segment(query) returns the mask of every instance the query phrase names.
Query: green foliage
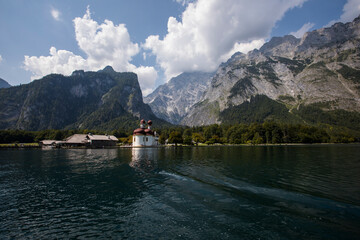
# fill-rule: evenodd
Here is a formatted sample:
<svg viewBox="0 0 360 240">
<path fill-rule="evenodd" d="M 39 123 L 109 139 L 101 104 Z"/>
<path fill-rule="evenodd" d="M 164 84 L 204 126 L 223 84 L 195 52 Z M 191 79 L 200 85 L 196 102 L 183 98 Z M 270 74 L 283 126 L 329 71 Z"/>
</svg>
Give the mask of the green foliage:
<svg viewBox="0 0 360 240">
<path fill-rule="evenodd" d="M 183 142 L 185 145 L 193 145 L 192 138 L 191 136 L 185 136 Z"/>
<path fill-rule="evenodd" d="M 290 113 L 286 107 L 286 106 L 271 99 L 264 95 L 258 95 L 251 98 L 249 102 L 245 102 L 240 105 L 231 107 L 221 112 L 219 116 L 221 121 L 226 124 L 244 123 L 259 122 L 263 122 L 267 120 L 284 121 L 292 123 L 299 123 L 300 121 L 297 117 Z"/>
<path fill-rule="evenodd" d="M 255 89 L 254 85 L 252 83 L 250 78 L 246 77 L 245 77 L 236 82 L 233 87 L 232 87 L 230 91 L 230 95 L 229 98 L 232 98 L 238 95 L 244 95 L 246 90 L 248 89 L 251 90 Z"/>
<path fill-rule="evenodd" d="M 92 72 L 76 71 L 72 76 L 65 76 L 57 74 L 51 74 L 43 78 L 24 85 L 0 90 L 0 129 L 20 129 L 33 130 L 58 129 L 93 129 L 107 131 L 112 131 L 115 129 L 135 128 L 138 124 L 139 119 L 133 116 L 133 112 L 139 112 L 141 118 L 151 119 L 157 123 L 157 126 L 170 125 L 153 114 L 149 106 L 142 102 L 141 92 L 136 74 L 132 73 L 116 73 L 110 66 L 105 69 L 97 72 Z"/>
<path fill-rule="evenodd" d="M 284 124 L 273 122 L 266 122 L 262 124 L 252 124 L 250 125 L 240 124 L 232 126 L 228 131 L 227 134 L 228 143 L 235 144 L 250 144 L 248 143 L 256 144 L 269 143 L 267 144 L 290 143 L 325 143 L 331 141 L 329 134 L 327 133 L 325 129 L 309 126 L 297 124 L 296 125 L 290 124 Z M 355 137 L 350 135 L 349 134 L 345 141 L 348 142 L 355 141 Z"/>
<path fill-rule="evenodd" d="M 184 143 L 183 142 L 182 134 L 181 133 L 177 131 L 172 131 L 174 132 L 171 132 L 168 139 L 168 143 L 174 143 L 176 145 L 180 143 Z"/>
<path fill-rule="evenodd" d="M 268 121 L 275 121 L 281 123 L 302 124 L 306 123 L 315 126 L 319 124 L 327 124 L 338 127 L 342 126 L 356 131 L 360 131 L 360 113 L 347 111 L 339 109 L 337 110 L 322 110 L 325 109 L 330 109 L 330 106 L 334 104 L 334 102 L 324 102 L 311 104 L 306 106 L 302 105 L 298 108 L 294 109 L 290 112 L 286 106 L 263 95 L 258 95 L 251 98 L 249 102 L 245 102 L 240 105 L 231 107 L 225 110 L 219 114 L 220 120 L 225 124 L 250 123 L 255 123 L 253 122 L 262 123 Z M 264 138 L 264 141 L 268 143 L 279 141 L 275 140 Z M 283 100 L 288 99 L 288 96 L 278 97 Z M 206 137 L 207 141 L 212 134 L 208 134 Z M 269 136 L 272 136 L 272 133 L 268 133 Z"/>
<path fill-rule="evenodd" d="M 337 71 L 346 79 L 350 80 L 355 83 L 360 83 L 360 70 L 352 68 L 346 65 L 342 64 L 342 68 Z"/>
<path fill-rule="evenodd" d="M 287 66 L 291 71 L 295 73 L 295 75 L 299 74 L 301 72 L 305 69 L 306 65 L 305 61 L 301 60 L 294 60 L 282 57 L 276 57 L 277 60 L 282 63 L 287 65 Z"/>
<path fill-rule="evenodd" d="M 168 137 L 165 133 L 161 133 L 163 134 L 160 134 L 159 139 L 159 143 L 161 144 L 165 144 L 166 140 Z"/>
<path fill-rule="evenodd" d="M 278 85 L 277 81 L 280 80 L 273 69 L 272 64 L 276 63 L 276 62 L 269 58 L 267 60 L 263 62 L 259 62 L 256 66 L 260 71 L 259 72 L 264 76 L 266 80 L 270 82 L 276 86 L 278 86 Z"/>
<path fill-rule="evenodd" d="M 356 54 L 356 49 L 348 49 L 343 51 L 336 57 L 335 61 L 336 60 L 337 62 L 341 62 L 346 60 L 350 55 L 355 54 Z"/>
<path fill-rule="evenodd" d="M 200 143 L 204 143 L 205 142 L 205 138 L 203 136 L 200 132 L 196 132 L 192 134 L 192 138 L 193 140 L 196 144 Z"/>
<path fill-rule="evenodd" d="M 287 95 L 280 95 L 278 98 L 279 101 L 289 102 L 293 102 L 297 101 L 291 96 Z"/>
<path fill-rule="evenodd" d="M 209 126 L 205 129 L 204 134 L 204 136 L 206 140 L 211 140 L 209 139 L 213 137 L 213 136 L 217 136 L 222 137 L 222 131 L 221 127 L 217 124 L 214 124 Z"/>
<path fill-rule="evenodd" d="M 294 113 L 300 116 L 308 122 L 312 124 L 318 124 L 323 123 L 335 126 L 343 126 L 355 130 L 360 131 L 360 113 L 356 112 L 351 112 L 339 109 L 337 110 L 325 111 L 321 109 L 315 105 L 309 105 L 305 106 L 301 106 L 298 110 L 294 110 Z"/>
<path fill-rule="evenodd" d="M 189 127 L 188 129 L 185 129 L 184 133 L 183 131 L 183 136 L 184 138 L 189 136 L 190 138 L 192 135 L 192 131 Z"/>
<path fill-rule="evenodd" d="M 347 143 L 360 141 L 360 131 L 352 130 L 348 128 L 334 126 L 327 124 L 322 124 L 315 126 L 299 124 L 293 124 L 270 121 L 266 121 L 262 123 L 224 125 L 213 125 L 189 128 L 187 127 L 181 127 L 163 128 L 160 135 L 159 142 L 164 145 L 167 138 L 170 143 L 178 144 L 182 143 L 189 145 L 201 143 L 210 144 L 221 144 L 225 143 L 232 144 L 255 144 L 304 143 Z M 8 130 L 0 130 L 0 143 L 27 143 L 38 142 L 45 139 L 62 140 L 76 133 L 83 133 L 106 134 L 106 132 L 85 129 L 83 130 L 46 130 L 40 131 Z M 120 129 L 113 132 L 119 138 L 121 143 L 128 144 L 132 142 L 132 132 L 128 133 Z"/>
</svg>

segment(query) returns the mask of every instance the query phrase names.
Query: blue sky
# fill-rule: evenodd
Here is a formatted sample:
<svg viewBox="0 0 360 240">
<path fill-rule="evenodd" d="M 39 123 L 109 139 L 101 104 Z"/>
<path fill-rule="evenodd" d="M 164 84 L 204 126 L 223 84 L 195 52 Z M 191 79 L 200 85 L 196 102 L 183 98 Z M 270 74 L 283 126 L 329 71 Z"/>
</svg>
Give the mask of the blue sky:
<svg viewBox="0 0 360 240">
<path fill-rule="evenodd" d="M 0 0 L 0 77 L 7 81 L 12 85 L 24 84 L 50 73 L 59 73 L 68 75 L 76 69 L 97 71 L 107 65 L 112 65 L 116 71 L 133 71 L 138 74 L 140 84 L 144 94 L 148 94 L 157 86 L 182 72 L 201 71 L 214 71 L 220 63 L 237 51 L 246 52 L 254 48 L 258 48 L 273 36 L 281 36 L 292 33 L 299 37 L 306 31 L 317 29 L 338 21 L 348 22 L 360 14 L 360 0 L 188 0 L 104 0 L 100 1 L 78 0 L 47 1 L 43 0 Z"/>
</svg>

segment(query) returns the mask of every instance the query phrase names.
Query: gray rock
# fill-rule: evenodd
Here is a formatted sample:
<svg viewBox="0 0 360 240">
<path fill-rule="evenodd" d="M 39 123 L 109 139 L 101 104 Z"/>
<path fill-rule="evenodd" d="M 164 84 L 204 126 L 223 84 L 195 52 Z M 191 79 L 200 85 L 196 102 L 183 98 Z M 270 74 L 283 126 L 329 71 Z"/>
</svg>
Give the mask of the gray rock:
<svg viewBox="0 0 360 240">
<path fill-rule="evenodd" d="M 247 54 L 236 53 L 225 63 L 220 65 L 203 97 L 188 112 L 186 116 L 182 119 L 181 123 L 190 126 L 207 124 L 220 123 L 219 114 L 230 107 L 239 105 L 250 100 L 252 96 L 264 95 L 287 106 L 290 112 L 301 105 L 306 105 L 316 103 L 322 103 L 324 110 L 343 109 L 349 111 L 360 112 L 360 19 L 358 18 L 347 24 L 337 23 L 329 28 L 324 28 L 307 33 L 300 40 L 292 36 L 277 37 L 272 39 L 259 50 L 252 51 Z"/>
<path fill-rule="evenodd" d="M 191 107 L 200 100 L 203 94 L 207 88 L 214 73 L 194 72 L 192 73 L 183 73 L 178 76 L 173 78 L 167 83 L 160 86 L 151 94 L 144 98 L 144 102 L 149 104 L 153 112 L 159 117 L 174 124 L 178 124 L 182 119 L 188 112 Z"/>
<path fill-rule="evenodd" d="M 12 86 L 7 82 L 4 80 L 0 78 L 0 89 L 3 88 L 8 88 Z"/>
</svg>

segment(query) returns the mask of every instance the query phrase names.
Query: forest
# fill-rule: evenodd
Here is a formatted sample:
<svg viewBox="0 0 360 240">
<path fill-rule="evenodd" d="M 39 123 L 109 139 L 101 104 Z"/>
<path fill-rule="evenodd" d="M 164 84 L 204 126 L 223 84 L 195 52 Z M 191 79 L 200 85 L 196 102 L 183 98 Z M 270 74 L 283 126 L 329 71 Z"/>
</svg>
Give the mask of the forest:
<svg viewBox="0 0 360 240">
<path fill-rule="evenodd" d="M 182 126 L 168 126 L 154 129 L 159 136 L 159 141 L 162 145 L 166 143 L 192 145 L 204 144 L 208 145 L 215 144 L 271 144 L 294 143 L 343 143 L 360 142 L 360 132 L 343 127 L 338 127 L 326 124 L 321 124 L 317 126 L 313 126 L 301 124 L 288 124 L 271 121 L 267 121 L 263 123 L 239 124 L 215 124 L 207 126 L 190 127 Z M 0 130 L 0 143 L 35 143 L 45 139 L 58 140 L 62 140 L 74 134 L 81 133 L 85 134 L 89 133 L 98 134 L 110 134 L 116 136 L 119 140 L 120 144 L 130 144 L 132 137 L 132 129 L 128 128 L 126 129 L 122 128 L 108 132 L 87 129 L 79 130 L 48 130 L 36 131 L 14 130 Z"/>
</svg>

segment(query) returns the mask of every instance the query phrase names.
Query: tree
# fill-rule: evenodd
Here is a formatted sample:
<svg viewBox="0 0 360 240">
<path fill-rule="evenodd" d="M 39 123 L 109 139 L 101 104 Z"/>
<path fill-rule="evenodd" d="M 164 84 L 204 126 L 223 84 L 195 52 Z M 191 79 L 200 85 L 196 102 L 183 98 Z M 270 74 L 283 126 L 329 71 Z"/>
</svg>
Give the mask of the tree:
<svg viewBox="0 0 360 240">
<path fill-rule="evenodd" d="M 190 136 L 185 136 L 184 139 L 183 143 L 187 145 L 193 145 L 192 141 L 192 137 Z"/>
<path fill-rule="evenodd" d="M 163 133 L 161 133 L 159 137 L 159 143 L 161 144 L 165 144 L 165 142 L 167 138 L 167 134 Z"/>
<path fill-rule="evenodd" d="M 192 136 L 192 132 L 190 128 L 189 128 L 185 130 L 183 134 L 184 139 L 186 137 L 191 137 Z"/>
<path fill-rule="evenodd" d="M 183 139 L 181 133 L 177 131 L 174 131 L 170 133 L 168 141 L 170 143 L 174 143 L 175 145 L 176 147 L 178 143 L 183 143 Z"/>
<path fill-rule="evenodd" d="M 204 137 L 199 133 L 193 133 L 192 136 L 193 141 L 196 143 L 196 146 L 200 141 L 201 143 L 205 141 Z"/>
<path fill-rule="evenodd" d="M 263 139 L 257 131 L 254 135 L 253 140 L 252 138 L 252 143 L 255 144 L 260 144 L 264 143 L 264 140 Z"/>
<path fill-rule="evenodd" d="M 218 135 L 216 136 L 222 137 L 222 131 L 221 127 L 217 124 L 213 124 L 211 125 L 206 127 L 204 131 L 204 135 L 206 140 L 209 140 L 213 137 L 211 136 Z"/>
</svg>

